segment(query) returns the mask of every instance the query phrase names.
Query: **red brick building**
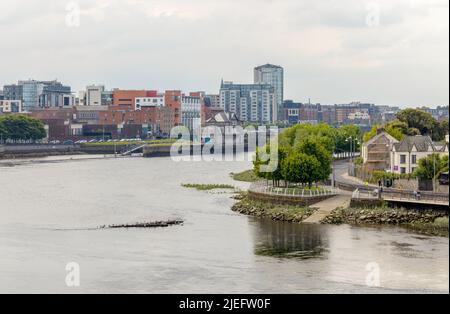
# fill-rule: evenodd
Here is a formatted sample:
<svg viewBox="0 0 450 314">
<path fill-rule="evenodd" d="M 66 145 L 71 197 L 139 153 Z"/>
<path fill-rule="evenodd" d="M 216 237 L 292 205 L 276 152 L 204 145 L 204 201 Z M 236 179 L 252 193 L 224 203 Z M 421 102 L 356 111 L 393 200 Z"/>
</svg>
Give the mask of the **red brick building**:
<svg viewBox="0 0 450 314">
<path fill-rule="evenodd" d="M 166 107 L 170 108 L 173 112 L 175 125 L 180 125 L 181 123 L 181 110 L 182 96 L 182 92 L 178 90 L 170 90 L 165 92 L 165 101 Z"/>
<path fill-rule="evenodd" d="M 113 105 L 116 106 L 123 107 L 136 108 L 136 98 L 149 97 L 156 97 L 157 95 L 157 91 L 139 90 L 121 90 L 117 89 L 113 91 Z"/>
</svg>

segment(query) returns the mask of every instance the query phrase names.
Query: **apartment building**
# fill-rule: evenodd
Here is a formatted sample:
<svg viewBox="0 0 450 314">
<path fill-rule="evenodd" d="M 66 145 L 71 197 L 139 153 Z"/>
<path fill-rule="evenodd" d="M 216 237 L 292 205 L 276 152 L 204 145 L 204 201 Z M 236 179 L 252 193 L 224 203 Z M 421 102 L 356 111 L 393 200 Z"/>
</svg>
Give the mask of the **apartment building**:
<svg viewBox="0 0 450 314">
<path fill-rule="evenodd" d="M 235 84 L 232 82 L 222 82 L 220 91 L 221 107 L 227 112 L 235 113 L 240 121 L 264 124 L 276 122 L 278 119 L 276 96 L 274 89 L 271 85 L 265 84 Z"/>
</svg>

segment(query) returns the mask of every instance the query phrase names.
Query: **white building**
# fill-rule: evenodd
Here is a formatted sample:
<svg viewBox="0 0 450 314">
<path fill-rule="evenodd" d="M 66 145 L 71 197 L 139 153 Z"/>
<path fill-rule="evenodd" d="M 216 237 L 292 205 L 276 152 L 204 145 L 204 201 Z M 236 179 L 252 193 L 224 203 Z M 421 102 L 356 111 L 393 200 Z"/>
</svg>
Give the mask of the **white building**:
<svg viewBox="0 0 450 314">
<path fill-rule="evenodd" d="M 185 126 L 191 130 L 201 127 L 201 117 L 202 99 L 199 97 L 185 96 L 184 94 L 181 98 L 181 122 L 183 126 Z"/>
<path fill-rule="evenodd" d="M 371 119 L 370 114 L 366 111 L 355 111 L 357 112 L 353 112 L 348 115 L 348 119 L 351 120 L 369 120 Z"/>
<path fill-rule="evenodd" d="M 276 94 L 273 87 L 271 85 L 251 84 L 234 84 L 231 82 L 223 82 L 221 86 L 220 95 L 221 107 L 227 112 L 235 113 L 241 121 L 265 124 L 271 123 L 277 121 L 277 107 Z"/>
<path fill-rule="evenodd" d="M 105 90 L 105 87 L 101 85 L 90 85 L 92 86 L 87 86 L 86 91 L 85 97 L 85 101 L 84 105 L 89 106 L 101 106 L 102 104 L 102 95 Z"/>
<path fill-rule="evenodd" d="M 164 94 L 159 94 L 155 97 L 139 97 L 135 98 L 135 106 L 136 106 L 135 110 L 139 110 L 144 107 L 165 107 L 165 98 Z"/>
<path fill-rule="evenodd" d="M 419 160 L 425 158 L 434 153 L 445 155 L 449 155 L 448 136 L 446 143 L 443 145 L 439 146 L 433 142 L 429 136 L 409 136 L 404 138 L 401 142 L 394 144 L 391 153 L 391 172 L 399 174 L 411 174 L 416 170 L 419 164 Z"/>
<path fill-rule="evenodd" d="M 23 112 L 22 103 L 22 101 L 20 100 L 0 100 L 0 113 L 19 113 Z"/>
</svg>

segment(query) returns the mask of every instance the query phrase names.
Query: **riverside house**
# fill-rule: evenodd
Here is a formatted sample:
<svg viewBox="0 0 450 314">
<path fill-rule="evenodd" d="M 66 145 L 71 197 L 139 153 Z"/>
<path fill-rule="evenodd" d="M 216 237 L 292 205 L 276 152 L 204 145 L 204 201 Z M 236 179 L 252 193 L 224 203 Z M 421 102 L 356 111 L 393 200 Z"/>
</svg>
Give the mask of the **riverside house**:
<svg viewBox="0 0 450 314">
<path fill-rule="evenodd" d="M 373 138 L 364 144 L 362 148 L 362 155 L 364 164 L 364 168 L 368 171 L 381 170 L 387 170 L 391 169 L 391 152 L 395 144 L 399 143 L 399 141 L 387 133 L 383 131 L 379 131 L 377 135 Z"/>
<path fill-rule="evenodd" d="M 399 174 L 410 174 L 414 172 L 418 166 L 420 160 L 434 153 L 445 155 L 449 155 L 449 150 L 448 135 L 444 144 L 435 144 L 429 136 L 407 136 L 402 141 L 395 144 L 393 146 L 391 154 L 391 172 Z"/>
</svg>

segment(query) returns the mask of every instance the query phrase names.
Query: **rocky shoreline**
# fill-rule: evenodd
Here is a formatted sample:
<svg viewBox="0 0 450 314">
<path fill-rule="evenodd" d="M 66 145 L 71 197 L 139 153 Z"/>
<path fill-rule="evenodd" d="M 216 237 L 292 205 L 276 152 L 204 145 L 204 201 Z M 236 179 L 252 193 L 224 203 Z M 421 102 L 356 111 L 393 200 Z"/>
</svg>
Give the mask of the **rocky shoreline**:
<svg viewBox="0 0 450 314">
<path fill-rule="evenodd" d="M 246 215 L 253 216 L 261 218 L 267 218 L 271 219 L 275 221 L 285 221 L 290 222 L 297 223 L 301 222 L 309 217 L 315 210 L 309 207 L 301 207 L 285 205 L 277 205 L 266 202 L 256 201 L 249 199 L 247 195 L 240 194 L 233 198 L 239 201 L 233 205 L 232 210 L 235 212 Z"/>
<path fill-rule="evenodd" d="M 406 228 L 416 232 L 431 235 L 449 237 L 448 213 L 438 211 L 426 210 L 410 210 L 395 208 L 382 207 L 382 208 L 367 209 L 345 208 L 336 209 L 320 223 L 338 225 L 342 224 L 359 225 L 382 225 L 397 226 Z"/>
<path fill-rule="evenodd" d="M 448 212 L 425 210 L 409 210 L 398 208 L 380 207 L 371 209 L 345 208 L 339 208 L 330 213 L 321 223 L 326 224 L 337 225 L 346 224 L 364 226 L 396 226 L 405 228 L 418 233 L 436 236 L 449 237 Z M 300 223 L 314 213 L 315 209 L 312 207 L 304 207 L 284 205 L 275 205 L 271 203 L 253 200 L 249 198 L 247 194 L 243 193 L 232 197 L 238 201 L 231 209 L 235 212 L 246 215 L 271 219 L 275 221 L 283 221 L 295 223 Z"/>
</svg>

